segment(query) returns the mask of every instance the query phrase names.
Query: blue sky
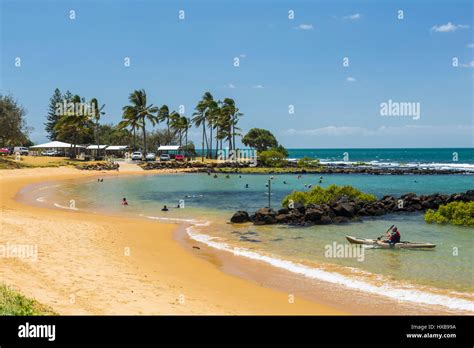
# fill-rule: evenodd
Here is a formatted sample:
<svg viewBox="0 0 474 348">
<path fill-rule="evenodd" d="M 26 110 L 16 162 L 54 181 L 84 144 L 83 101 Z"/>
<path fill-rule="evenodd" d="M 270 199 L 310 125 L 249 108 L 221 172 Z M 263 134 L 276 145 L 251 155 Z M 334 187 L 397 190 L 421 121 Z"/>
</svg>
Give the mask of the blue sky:
<svg viewBox="0 0 474 348">
<path fill-rule="evenodd" d="M 45 141 L 44 123 L 50 96 L 56 87 L 90 99 L 94 97 L 106 105 L 104 122 L 118 123 L 129 93 L 143 87 L 154 105 L 168 104 L 172 110 L 184 104 L 187 117 L 191 115 L 194 107 L 204 92 L 210 91 L 216 99 L 233 98 L 244 115 L 239 124 L 244 132 L 253 127 L 268 128 L 285 147 L 345 148 L 370 147 L 473 147 L 473 87 L 474 65 L 473 10 L 471 1 L 258 1 L 130 1 L 43 1 L 1 0 L 1 93 L 13 95 L 28 110 L 27 121 L 32 128 L 32 139 L 37 142 Z M 380 115 L 380 104 L 389 101 L 419 103 L 421 113 L 419 119 L 404 116 L 388 117 Z M 124 67 L 124 57 L 131 57 L 131 67 Z M 404 10 L 404 20 L 397 19 L 398 10 Z M 193 140 L 199 140 L 199 131 L 190 133 Z M 15 57 L 21 57 L 21 67 L 15 67 Z M 349 57 L 349 67 L 343 67 L 343 57 Z M 459 67 L 452 67 L 453 56 L 458 58 Z M 185 11 L 185 20 L 178 19 L 180 9 Z M 240 58 L 240 67 L 233 66 L 235 56 Z M 76 20 L 69 19 L 70 9 L 75 11 Z M 290 20 L 287 13 L 294 10 L 295 18 Z M 289 114 L 289 105 L 294 105 L 295 114 Z"/>
</svg>

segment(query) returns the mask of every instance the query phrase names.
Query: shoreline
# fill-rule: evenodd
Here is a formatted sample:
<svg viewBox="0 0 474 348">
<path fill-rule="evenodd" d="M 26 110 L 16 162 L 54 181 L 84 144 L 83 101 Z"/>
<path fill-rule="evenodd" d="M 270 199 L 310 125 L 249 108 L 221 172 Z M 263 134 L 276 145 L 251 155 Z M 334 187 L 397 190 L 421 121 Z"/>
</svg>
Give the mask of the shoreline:
<svg viewBox="0 0 474 348">
<path fill-rule="evenodd" d="M 191 254 L 173 239 L 173 234 L 178 226 L 154 221 L 80 212 L 63 211 L 26 205 L 14 199 L 20 189 L 28 185 L 46 181 L 117 175 L 117 173 L 85 172 L 69 168 L 0 170 L 2 182 L 1 208 L 2 242 L 38 244 L 39 262 L 13 258 L 0 258 L 0 273 L 2 281 L 14 289 L 51 307 L 60 314 L 110 314 L 245 314 L 256 315 L 273 314 L 304 315 L 334 315 L 347 313 L 318 303 L 297 298 L 294 303 L 289 303 L 287 293 L 256 285 L 246 280 L 224 273 L 211 263 Z M 126 172 L 126 174 L 157 174 L 148 172 Z M 124 248 L 128 248 L 129 255 L 124 255 Z"/>
<path fill-rule="evenodd" d="M 404 314 L 415 315 L 432 314 L 436 315 L 449 314 L 466 314 L 470 312 L 452 310 L 441 306 L 431 306 L 405 301 L 399 301 L 377 294 L 365 292 L 361 290 L 350 289 L 345 286 L 319 280 L 310 279 L 281 268 L 273 266 L 258 260 L 252 260 L 245 257 L 232 255 L 230 252 L 211 247 L 191 239 L 186 233 L 187 224 L 182 223 L 175 225 L 170 237 L 193 258 L 203 260 L 224 274 L 229 275 L 243 279 L 253 285 L 267 289 L 282 292 L 287 296 L 294 296 L 298 302 L 302 300 L 321 305 L 336 311 L 337 314 L 348 313 L 352 314 L 365 315 L 381 314 L 386 315 L 399 315 Z M 110 216 L 119 219 L 130 219 L 98 213 L 93 215 L 95 217 L 100 216 L 104 218 Z M 105 173 L 89 173 L 89 175 L 79 175 L 83 177 L 95 177 Z M 147 171 L 136 173 L 143 175 L 155 174 Z M 167 223 L 152 221 L 152 224 L 167 225 Z M 266 310 L 257 312 L 257 314 L 266 314 Z M 56 211 L 57 209 L 43 208 L 38 209 L 44 209 Z M 63 214 L 73 215 L 58 209 Z M 192 249 L 198 245 L 201 249 Z M 353 298 L 359 299 L 354 303 Z M 136 218 L 141 221 L 146 219 Z M 131 174 L 127 172 L 121 175 Z M 301 314 L 299 311 L 294 314 Z"/>
</svg>

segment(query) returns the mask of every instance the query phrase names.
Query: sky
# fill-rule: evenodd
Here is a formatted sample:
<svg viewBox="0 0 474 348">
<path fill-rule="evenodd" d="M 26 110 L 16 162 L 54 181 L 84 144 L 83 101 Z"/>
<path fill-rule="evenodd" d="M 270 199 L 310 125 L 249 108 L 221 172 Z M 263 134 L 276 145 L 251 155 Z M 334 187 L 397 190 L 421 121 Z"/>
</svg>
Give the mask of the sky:
<svg viewBox="0 0 474 348">
<path fill-rule="evenodd" d="M 121 0 L 45 1 L 1 0 L 0 93 L 13 95 L 27 110 L 27 123 L 32 128 L 31 137 L 36 143 L 47 141 L 44 126 L 49 100 L 55 88 L 91 99 L 95 96 L 105 107 L 104 123 L 117 123 L 122 118 L 122 107 L 128 103 L 128 95 L 136 89 L 145 89 L 150 103 L 160 106 L 164 104 L 176 110 L 183 104 L 185 116 L 191 117 L 195 106 L 205 91 L 211 92 L 215 99 L 233 98 L 243 115 L 239 123 L 243 133 L 254 127 L 269 129 L 286 148 L 473 147 L 473 83 L 474 73 L 473 2 L 468 0 L 357 1 L 259 0 L 128 1 Z M 200 131 L 196 129 L 190 132 L 190 139 L 200 144 Z M 389 114 L 382 114 L 382 105 L 389 106 Z M 128 56 L 131 66 L 123 64 Z"/>
</svg>

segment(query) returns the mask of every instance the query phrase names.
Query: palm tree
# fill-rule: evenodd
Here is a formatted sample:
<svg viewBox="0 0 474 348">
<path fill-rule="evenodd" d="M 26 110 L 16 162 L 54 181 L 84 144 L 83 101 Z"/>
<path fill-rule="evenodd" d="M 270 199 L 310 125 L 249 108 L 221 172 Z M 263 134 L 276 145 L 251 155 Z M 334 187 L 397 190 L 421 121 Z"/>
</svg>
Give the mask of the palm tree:
<svg viewBox="0 0 474 348">
<path fill-rule="evenodd" d="M 119 130 L 122 130 L 126 128 L 131 128 L 131 130 L 133 134 L 133 146 L 132 150 L 135 151 L 136 147 L 136 130 L 140 128 L 140 120 L 138 114 L 132 109 L 127 109 L 123 114 L 123 120 L 119 122 L 118 126 Z"/>
<path fill-rule="evenodd" d="M 144 155 L 148 154 L 147 153 L 146 132 L 146 122 L 150 121 L 154 127 L 155 123 L 156 125 L 157 119 L 158 107 L 153 106 L 153 104 L 147 105 L 147 96 L 145 90 L 141 89 L 142 90 L 136 90 L 129 95 L 129 100 L 131 104 L 123 107 L 123 111 L 126 112 L 136 113 L 140 121 L 139 126 L 143 131 L 143 135 Z"/>
<path fill-rule="evenodd" d="M 237 126 L 238 121 L 239 117 L 244 115 L 238 111 L 240 110 L 236 107 L 234 99 L 229 98 L 225 98 L 223 104 L 222 109 L 226 119 L 226 124 L 227 128 L 226 130 L 228 134 L 226 133 L 229 144 L 231 150 L 236 148 L 236 144 L 235 137 L 239 134 L 235 131 L 240 130 Z"/>
<path fill-rule="evenodd" d="M 95 141 L 98 147 L 97 148 L 97 155 L 99 156 L 100 152 L 100 148 L 99 129 L 99 121 L 102 115 L 105 115 L 105 112 L 101 111 L 104 109 L 105 105 L 104 103 L 99 109 L 99 104 L 97 99 L 95 98 L 94 98 L 90 100 L 93 108 L 92 113 L 93 118 L 95 122 Z"/>
<path fill-rule="evenodd" d="M 203 132 L 202 149 L 202 161 L 204 161 L 204 143 L 206 143 L 206 157 L 210 156 L 209 155 L 209 146 L 206 129 L 206 122 L 210 117 L 212 108 L 215 107 L 216 104 L 211 93 L 207 92 L 203 95 L 202 99 L 195 108 L 196 112 L 192 115 L 194 116 L 192 120 L 196 127 L 200 127 L 202 125 Z"/>
<path fill-rule="evenodd" d="M 184 116 L 183 117 L 182 115 L 181 120 L 182 127 L 185 133 L 185 155 L 187 158 L 188 148 L 188 131 L 191 127 L 192 126 L 191 119 Z"/>
<path fill-rule="evenodd" d="M 170 139 L 170 116 L 169 109 L 167 105 L 163 105 L 159 110 L 158 115 L 158 122 L 163 122 L 165 121 L 167 125 L 167 129 L 168 139 Z"/>
<path fill-rule="evenodd" d="M 200 102 L 199 102 L 195 109 L 196 111 L 193 115 L 192 121 L 196 127 L 200 127 L 202 124 L 202 154 L 201 152 L 202 161 L 204 161 L 204 147 L 205 141 L 207 145 L 206 126 L 205 107 L 204 103 Z"/>
<path fill-rule="evenodd" d="M 180 148 L 182 144 L 182 130 L 183 130 L 181 118 L 180 114 L 175 111 L 173 111 L 170 115 L 169 117 L 170 121 L 170 127 L 174 129 L 176 135 L 178 133 L 179 143 Z"/>
</svg>

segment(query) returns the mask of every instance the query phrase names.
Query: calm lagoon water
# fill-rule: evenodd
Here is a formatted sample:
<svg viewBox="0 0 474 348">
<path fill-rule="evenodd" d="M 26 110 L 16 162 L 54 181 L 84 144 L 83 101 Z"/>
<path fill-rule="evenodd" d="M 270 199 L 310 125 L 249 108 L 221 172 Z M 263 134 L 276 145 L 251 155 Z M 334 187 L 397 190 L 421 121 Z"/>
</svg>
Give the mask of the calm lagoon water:
<svg viewBox="0 0 474 348">
<path fill-rule="evenodd" d="M 383 291 L 392 296 L 427 303 L 446 303 L 453 308 L 474 310 L 474 229 L 466 227 L 431 225 L 424 222 L 422 214 L 389 215 L 375 219 L 368 219 L 361 222 L 337 225 L 307 227 L 232 225 L 227 223 L 235 210 L 246 210 L 252 212 L 268 204 L 267 183 L 270 175 L 220 175 L 216 178 L 203 174 L 178 174 L 174 175 L 154 175 L 106 178 L 101 184 L 94 180 L 62 184 L 50 190 L 39 190 L 36 194 L 45 203 L 54 203 L 58 206 L 68 206 L 70 200 L 74 199 L 78 209 L 124 214 L 160 220 L 174 219 L 198 224 L 188 230 L 191 237 L 215 247 L 231 251 L 240 255 L 258 259 L 303 275 L 341 283 L 349 286 L 376 292 Z M 397 196 L 409 192 L 421 194 L 462 192 L 474 188 L 474 176 L 468 175 L 393 176 L 357 175 L 324 175 L 322 187 L 332 184 L 350 185 L 379 197 L 389 194 Z M 364 248 L 364 258 L 362 262 L 354 258 L 328 258 L 326 252 L 328 244 L 346 244 L 345 235 L 373 238 L 382 235 L 391 224 L 396 224 L 401 231 L 403 240 L 434 243 L 438 246 L 433 250 L 422 251 Z M 281 200 L 293 190 L 306 190 L 305 185 L 317 185 L 320 176 L 307 174 L 300 179 L 295 175 L 275 175 L 272 184 L 271 205 L 279 209 Z M 130 205 L 124 208 L 120 203 L 124 196 Z M 185 202 L 183 209 L 176 208 L 181 199 Z M 161 212 L 162 205 L 167 205 L 171 211 Z"/>
</svg>

